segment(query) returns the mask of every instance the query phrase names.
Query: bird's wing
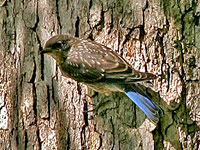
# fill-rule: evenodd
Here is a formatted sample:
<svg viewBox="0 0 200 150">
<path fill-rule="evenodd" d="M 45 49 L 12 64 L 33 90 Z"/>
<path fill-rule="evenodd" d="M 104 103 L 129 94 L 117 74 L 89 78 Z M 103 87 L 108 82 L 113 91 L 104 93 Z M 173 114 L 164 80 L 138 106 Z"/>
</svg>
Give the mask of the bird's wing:
<svg viewBox="0 0 200 150">
<path fill-rule="evenodd" d="M 142 81 L 150 78 L 148 74 L 138 72 L 133 69 L 132 68 L 125 60 L 111 49 L 105 46 L 93 41 L 82 39 L 74 39 L 76 40 L 74 45 L 68 54 L 68 56 L 67 61 L 75 63 L 82 65 L 81 69 L 84 76 L 93 78 L 93 82 L 95 77 L 97 80 L 101 80 L 102 78 L 107 79 L 118 80 L 122 80 L 128 83 L 131 82 Z"/>
<path fill-rule="evenodd" d="M 68 54 L 67 62 L 68 61 L 80 64 L 82 64 L 84 68 L 86 68 L 88 75 L 91 71 L 95 70 L 101 76 L 107 77 L 108 78 L 112 77 L 113 78 L 122 78 L 129 75 L 132 71 L 131 67 L 130 67 L 126 61 L 114 52 L 109 48 L 93 41 L 87 40 L 79 40 L 72 48 Z"/>
</svg>

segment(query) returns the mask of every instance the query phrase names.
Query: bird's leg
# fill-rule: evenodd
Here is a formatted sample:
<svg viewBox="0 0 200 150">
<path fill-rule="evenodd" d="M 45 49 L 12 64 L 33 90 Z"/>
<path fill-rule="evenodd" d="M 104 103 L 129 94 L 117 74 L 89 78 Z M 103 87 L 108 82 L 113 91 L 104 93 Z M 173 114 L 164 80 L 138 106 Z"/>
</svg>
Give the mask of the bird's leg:
<svg viewBox="0 0 200 150">
<path fill-rule="evenodd" d="M 112 101 L 110 100 L 100 101 L 96 104 L 95 104 L 91 101 L 94 101 L 92 99 L 96 97 L 98 94 L 98 92 L 95 92 L 91 95 L 93 96 L 91 96 L 87 94 L 86 95 L 87 98 L 88 96 L 90 101 L 87 101 L 89 105 L 88 104 L 86 110 L 85 108 L 86 111 L 84 112 L 92 112 L 96 114 L 101 114 L 103 114 L 101 113 L 105 111 L 104 110 L 103 108 L 106 108 L 106 105 L 110 102 Z M 88 107 L 90 104 L 93 108 L 94 109 L 88 110 Z M 103 109 L 103 111 L 101 110 Z M 99 112 L 100 109 L 100 113 Z"/>
<path fill-rule="evenodd" d="M 97 92 L 94 92 L 92 95 L 87 94 L 85 95 L 85 99 L 87 99 L 85 102 L 94 107 L 96 107 L 96 104 L 94 104 L 92 99 L 96 96 L 97 96 Z M 84 112 L 95 112 L 96 109 L 95 108 L 91 110 L 89 110 L 87 109 Z M 88 108 L 88 106 L 87 107 Z M 88 98 L 88 99 L 87 98 Z M 86 105 L 87 105 L 87 104 Z"/>
<path fill-rule="evenodd" d="M 88 96 L 88 101 L 87 101 L 90 105 L 95 106 L 95 104 L 93 104 L 93 100 L 92 99 L 96 97 L 98 94 L 97 92 L 93 91 L 90 90 L 90 94 L 85 94 L 86 99 Z"/>
<path fill-rule="evenodd" d="M 94 96 L 93 95 L 91 96 L 88 94 L 86 94 L 85 97 L 88 97 L 89 100 L 87 101 L 90 105 L 94 106 L 96 105 L 92 103 L 92 99 Z"/>
</svg>

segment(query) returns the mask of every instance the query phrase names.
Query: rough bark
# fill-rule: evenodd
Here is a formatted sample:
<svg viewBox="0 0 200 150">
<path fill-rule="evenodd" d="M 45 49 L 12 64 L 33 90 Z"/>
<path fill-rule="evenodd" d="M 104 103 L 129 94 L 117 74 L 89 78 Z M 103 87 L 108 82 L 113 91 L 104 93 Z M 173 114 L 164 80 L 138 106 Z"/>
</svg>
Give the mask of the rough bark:
<svg viewBox="0 0 200 150">
<path fill-rule="evenodd" d="M 27 1 L 3 0 L 0 3 L 0 117 L 0 149 L 4 150 L 43 149 L 69 149 L 73 150 L 84 149 L 102 150 L 115 149 L 200 149 L 200 133 L 199 129 L 200 123 L 200 45 L 198 40 L 200 36 L 200 3 L 196 1 L 173 1 L 157 0 L 153 1 L 147 0 L 76 0 L 31 0 Z M 40 55 L 40 51 L 48 38 L 59 33 L 80 37 L 89 38 L 105 45 L 111 48 L 125 58 L 135 69 L 162 75 L 154 83 L 154 88 L 147 90 L 154 100 L 164 109 L 165 113 L 159 124 L 155 125 L 147 119 L 143 113 L 125 96 L 119 92 L 108 96 L 97 94 L 87 89 L 86 85 L 77 82 L 69 78 L 62 77 L 59 69 L 51 57 Z"/>
</svg>

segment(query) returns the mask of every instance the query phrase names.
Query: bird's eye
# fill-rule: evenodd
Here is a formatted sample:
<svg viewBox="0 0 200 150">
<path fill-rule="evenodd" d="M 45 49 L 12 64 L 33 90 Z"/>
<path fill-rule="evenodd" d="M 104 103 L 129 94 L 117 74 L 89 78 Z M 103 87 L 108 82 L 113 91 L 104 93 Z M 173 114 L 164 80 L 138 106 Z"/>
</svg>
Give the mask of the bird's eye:
<svg viewBox="0 0 200 150">
<path fill-rule="evenodd" d="M 60 42 L 56 42 L 58 43 L 55 43 L 53 47 L 56 49 L 62 49 L 63 44 Z"/>
</svg>

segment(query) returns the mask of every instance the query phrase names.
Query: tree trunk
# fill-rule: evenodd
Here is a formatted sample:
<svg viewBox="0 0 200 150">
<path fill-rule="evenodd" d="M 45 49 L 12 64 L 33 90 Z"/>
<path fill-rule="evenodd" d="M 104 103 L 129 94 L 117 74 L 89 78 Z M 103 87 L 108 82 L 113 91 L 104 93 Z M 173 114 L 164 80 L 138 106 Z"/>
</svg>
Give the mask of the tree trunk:
<svg viewBox="0 0 200 150">
<path fill-rule="evenodd" d="M 141 0 L 61 0 L 31 0 L 27 1 L 3 0 L 0 3 L 0 107 L 0 149 L 4 150 L 43 149 L 61 149 L 79 150 L 84 149 L 99 150 L 158 149 L 200 149 L 200 133 L 199 129 L 200 125 L 200 45 L 198 39 L 200 35 L 200 3 L 195 1 L 173 1 L 157 0 L 153 1 Z M 41 56 L 40 52 L 46 40 L 56 34 L 67 34 L 73 36 L 92 39 L 111 48 L 125 58 L 136 70 L 145 71 L 160 75 L 156 80 L 152 89 L 147 89 L 153 100 L 160 104 L 165 113 L 157 125 L 148 120 L 133 102 L 120 92 L 107 96 L 90 91 L 85 84 L 77 82 L 69 78 L 63 77 L 53 58 L 46 56 Z"/>
</svg>

